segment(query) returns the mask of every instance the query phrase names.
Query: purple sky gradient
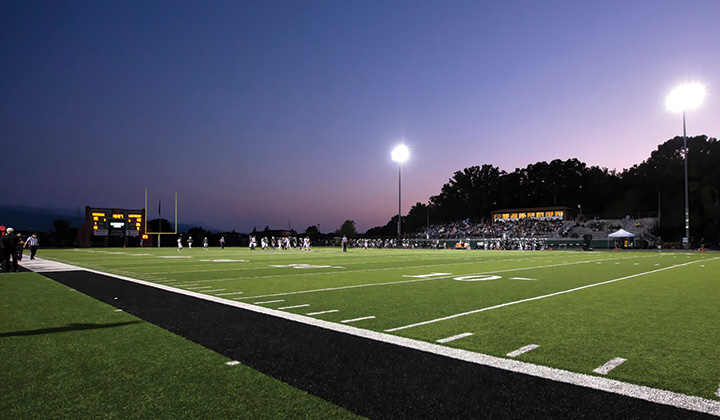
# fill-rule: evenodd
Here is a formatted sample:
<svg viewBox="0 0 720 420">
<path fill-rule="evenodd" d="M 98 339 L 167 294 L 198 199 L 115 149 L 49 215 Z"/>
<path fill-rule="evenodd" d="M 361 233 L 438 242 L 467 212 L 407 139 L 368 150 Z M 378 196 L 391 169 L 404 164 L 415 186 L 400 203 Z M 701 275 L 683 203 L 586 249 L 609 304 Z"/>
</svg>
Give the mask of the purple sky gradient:
<svg viewBox="0 0 720 420">
<path fill-rule="evenodd" d="M 144 188 L 149 188 L 149 216 L 156 216 L 158 197 L 163 198 L 163 216 L 171 220 L 173 194 L 179 193 L 181 223 L 246 232 L 258 227 L 305 229 L 318 223 L 322 232 L 337 230 L 345 219 L 355 220 L 359 232 L 386 223 L 397 211 L 398 165 L 390 159 L 390 150 L 405 139 L 412 156 L 403 167 L 403 213 L 417 202 L 426 203 L 458 169 L 489 163 L 509 172 L 539 161 L 576 158 L 590 165 L 621 170 L 647 159 L 656 146 L 682 133 L 682 116 L 665 111 L 664 98 L 677 85 L 690 81 L 707 85 L 705 104 L 687 114 L 688 135 L 720 136 L 720 2 L 715 0 L 645 1 L 360 1 L 28 1 L 4 2 L 0 23 L 0 128 L 3 156 L 3 204 L 73 209 L 86 206 L 138 208 L 144 206 Z"/>
</svg>

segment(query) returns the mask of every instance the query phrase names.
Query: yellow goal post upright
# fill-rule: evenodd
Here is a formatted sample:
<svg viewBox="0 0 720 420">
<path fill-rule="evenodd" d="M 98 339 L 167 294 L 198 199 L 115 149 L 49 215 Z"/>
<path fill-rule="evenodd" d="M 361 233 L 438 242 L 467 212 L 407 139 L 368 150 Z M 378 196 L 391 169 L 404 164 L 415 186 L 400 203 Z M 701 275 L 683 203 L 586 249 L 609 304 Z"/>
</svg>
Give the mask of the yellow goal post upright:
<svg viewBox="0 0 720 420">
<path fill-rule="evenodd" d="M 158 235 L 157 246 L 160 247 L 161 245 L 161 235 L 166 234 L 171 234 L 177 236 L 178 232 L 177 214 L 178 206 L 178 200 L 177 191 L 175 194 L 175 204 L 174 208 L 175 222 L 175 230 L 172 232 L 147 232 L 148 208 L 148 192 L 146 187 L 145 189 L 145 225 L 144 230 L 146 234 Z M 161 220 L 160 207 L 159 212 L 158 219 Z M 158 228 L 161 228 L 161 223 L 158 222 Z"/>
</svg>

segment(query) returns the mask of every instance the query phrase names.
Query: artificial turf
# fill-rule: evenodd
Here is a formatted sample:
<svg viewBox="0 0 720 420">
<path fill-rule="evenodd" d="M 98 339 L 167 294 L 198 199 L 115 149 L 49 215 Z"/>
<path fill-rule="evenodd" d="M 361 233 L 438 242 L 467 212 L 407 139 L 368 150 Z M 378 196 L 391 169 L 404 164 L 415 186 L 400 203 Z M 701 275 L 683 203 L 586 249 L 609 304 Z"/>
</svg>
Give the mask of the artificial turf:
<svg viewBox="0 0 720 420">
<path fill-rule="evenodd" d="M 35 273 L 10 273 L 0 275 L 0 419 L 120 419 L 301 418 L 359 418 L 350 412 L 243 365 L 227 366 L 229 358 L 136 317 L 54 281 Z"/>
<path fill-rule="evenodd" d="M 654 418 L 675 419 L 706 418 L 710 416 L 633 398 L 466 362 L 413 349 L 367 339 L 171 292 L 93 273 L 78 271 L 46 274 L 56 280 L 176 333 L 228 357 L 341 406 L 355 413 L 372 418 L 489 418 L 514 419 L 523 417 L 544 418 Z"/>
</svg>

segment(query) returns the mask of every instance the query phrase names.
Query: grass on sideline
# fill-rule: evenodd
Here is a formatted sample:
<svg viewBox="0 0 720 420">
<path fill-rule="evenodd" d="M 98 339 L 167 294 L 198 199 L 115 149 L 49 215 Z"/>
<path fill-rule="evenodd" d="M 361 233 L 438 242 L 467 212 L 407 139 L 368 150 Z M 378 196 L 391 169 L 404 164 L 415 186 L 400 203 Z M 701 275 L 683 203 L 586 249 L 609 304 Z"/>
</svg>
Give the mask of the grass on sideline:
<svg viewBox="0 0 720 420">
<path fill-rule="evenodd" d="M 96 419 L 271 418 L 276 419 L 359 418 L 350 412 L 242 365 L 227 366 L 229 359 L 203 347 L 89 297 L 35 273 L 0 273 L 0 395 L 0 419 L 49 419 L 53 418 Z"/>
<path fill-rule="evenodd" d="M 361 250 L 315 249 L 311 252 L 291 251 L 252 251 L 242 248 L 177 250 L 175 248 L 44 250 L 43 257 L 228 299 L 339 323 L 360 318 L 350 326 L 432 342 L 464 334 L 463 338 L 442 343 L 449 346 L 500 357 L 532 343 L 540 347 L 516 357 L 520 360 L 594 376 L 593 370 L 618 357 L 627 360 L 605 376 L 609 378 L 716 400 L 720 379 L 720 335 L 717 328 L 720 323 L 720 254 L 689 252 L 625 252 L 405 250 Z"/>
</svg>

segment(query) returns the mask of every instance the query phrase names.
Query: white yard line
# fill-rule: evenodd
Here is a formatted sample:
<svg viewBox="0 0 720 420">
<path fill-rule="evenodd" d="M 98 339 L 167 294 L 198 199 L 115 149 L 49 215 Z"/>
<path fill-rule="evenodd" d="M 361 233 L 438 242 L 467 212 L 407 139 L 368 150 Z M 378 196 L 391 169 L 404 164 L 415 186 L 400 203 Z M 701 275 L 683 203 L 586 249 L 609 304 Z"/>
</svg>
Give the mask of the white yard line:
<svg viewBox="0 0 720 420">
<path fill-rule="evenodd" d="M 307 313 L 306 315 L 311 316 L 323 314 L 339 312 L 339 310 L 327 310 L 323 311 Z"/>
<path fill-rule="evenodd" d="M 84 269 L 87 271 L 128 281 L 166 291 L 238 308 L 262 314 L 318 327 L 376 341 L 395 345 L 468 362 L 574 385 L 626 396 L 669 406 L 720 416 L 720 401 L 713 400 L 632 384 L 597 376 L 577 373 L 533 364 L 511 359 L 501 358 L 474 352 L 359 328 L 348 325 L 340 324 L 319 319 L 231 300 L 123 276 L 90 269 Z M 77 266 L 72 269 L 82 269 Z"/>
<path fill-rule="evenodd" d="M 371 319 L 375 319 L 377 317 L 373 316 L 365 316 L 367 317 L 356 318 L 354 319 L 342 320 L 341 323 L 349 323 L 354 322 Z"/>
<path fill-rule="evenodd" d="M 220 293 L 216 295 L 218 296 L 223 296 L 230 295 L 243 294 L 243 292 L 230 292 L 226 293 Z"/>
<path fill-rule="evenodd" d="M 468 332 L 469 333 L 464 333 L 449 337 L 437 340 L 436 341 L 436 342 L 441 343 L 447 343 L 453 341 L 470 336 L 474 335 L 473 334 Z"/>
<path fill-rule="evenodd" d="M 516 357 L 520 355 L 540 347 L 540 346 L 535 344 L 531 344 L 523 347 L 507 354 L 506 356 L 509 357 Z"/>
<path fill-rule="evenodd" d="M 611 371 L 626 361 L 626 359 L 617 357 L 609 361 L 603 365 L 593 370 L 593 372 L 604 375 L 607 375 Z"/>
<path fill-rule="evenodd" d="M 394 328 L 383 330 L 386 332 L 392 332 L 442 321 L 491 310 L 513 305 L 547 298 L 574 292 L 585 289 L 645 275 L 659 272 L 692 264 L 699 262 L 699 260 L 666 267 L 641 273 L 592 284 L 557 292 L 516 301 L 501 304 L 489 307 L 479 309 L 421 322 Z"/>
<path fill-rule="evenodd" d="M 284 307 L 280 307 L 278 308 L 279 310 L 290 309 L 305 307 L 307 307 L 311 305 L 309 304 L 299 304 L 301 305 L 288 306 Z"/>
<path fill-rule="evenodd" d="M 459 276 L 456 274 L 451 274 L 449 275 L 416 278 L 412 280 L 406 280 L 390 282 L 374 283 L 327 288 L 306 290 L 271 294 L 249 296 L 237 299 L 249 299 L 302 294 L 320 292 L 341 290 L 366 287 L 393 285 L 418 282 L 446 279 Z M 526 267 L 502 270 L 491 271 L 480 273 L 461 275 L 464 277 L 478 276 L 491 274 L 538 269 L 551 268 L 562 266 L 591 263 L 597 260 L 590 261 L 582 261 L 541 266 Z M 414 269 L 418 267 L 411 267 Z"/>
</svg>

